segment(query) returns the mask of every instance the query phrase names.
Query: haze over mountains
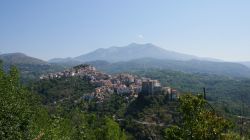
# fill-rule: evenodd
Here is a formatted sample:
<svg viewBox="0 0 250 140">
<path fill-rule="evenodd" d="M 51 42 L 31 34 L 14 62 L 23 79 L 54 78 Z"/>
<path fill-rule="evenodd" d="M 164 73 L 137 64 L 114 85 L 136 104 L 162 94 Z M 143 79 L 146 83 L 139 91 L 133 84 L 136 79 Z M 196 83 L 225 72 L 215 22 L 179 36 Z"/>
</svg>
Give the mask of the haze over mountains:
<svg viewBox="0 0 250 140">
<path fill-rule="evenodd" d="M 22 53 L 9 53 L 7 54 L 2 54 L 0 55 L 0 59 L 4 61 L 6 63 L 15 65 L 18 64 L 38 64 L 42 65 L 45 64 L 49 64 L 45 61 L 41 60 L 40 59 L 28 56 Z"/>
<path fill-rule="evenodd" d="M 3 67 L 5 71 L 7 71 L 9 70 L 11 66 L 16 66 L 19 70 L 21 74 L 22 80 L 23 81 L 28 81 L 31 79 L 38 79 L 38 78 L 41 74 L 48 73 L 56 71 L 59 71 L 64 69 L 64 67 L 56 64 L 51 64 L 45 61 L 32 57 L 26 55 L 22 53 L 11 53 L 7 54 L 1 54 L 0 56 L 0 60 L 4 61 L 3 62 Z"/>
<path fill-rule="evenodd" d="M 165 59 L 174 60 L 179 60 L 183 61 L 195 59 L 198 60 L 221 61 L 220 60 L 211 58 L 203 58 L 192 55 L 185 54 L 172 51 L 169 51 L 154 45 L 150 43 L 144 44 L 143 44 L 132 43 L 128 45 L 123 47 L 119 47 L 101 48 L 89 53 L 85 54 L 72 58 L 58 58 L 49 60 L 49 62 L 63 63 L 71 61 L 72 63 L 73 61 L 80 62 L 85 62 L 98 60 L 102 60 L 110 62 L 128 61 L 136 59 L 145 58 Z"/>
<path fill-rule="evenodd" d="M 174 71 L 178 71 L 192 73 L 201 73 L 212 74 L 228 76 L 237 77 L 246 77 L 250 78 L 250 69 L 248 68 L 244 65 L 238 63 L 224 62 L 215 62 L 209 61 L 193 60 L 181 61 L 177 60 L 159 59 L 147 58 L 143 58 L 141 59 L 137 59 L 129 61 L 110 63 L 106 61 L 96 61 L 86 62 L 94 66 L 103 71 L 112 73 L 123 72 L 129 72 L 135 70 L 143 70 L 147 71 L 147 69 L 165 69 Z"/>
<path fill-rule="evenodd" d="M 166 69 L 194 73 L 203 73 L 223 75 L 237 77 L 250 77 L 250 62 L 238 63 L 224 62 L 220 60 L 211 58 L 204 58 L 171 51 L 166 50 L 149 43 L 147 44 L 139 44 L 133 43 L 123 47 L 119 47 L 101 48 L 89 53 L 85 54 L 72 58 L 57 58 L 49 60 L 48 62 L 27 56 L 21 53 L 4 54 L 0 55 L 0 59 L 4 60 L 5 63 L 10 64 L 22 64 L 22 66 L 27 65 L 37 65 L 42 66 L 40 65 L 54 66 L 52 67 L 58 66 L 69 67 L 84 63 L 88 63 L 94 65 L 99 69 L 108 72 L 120 72 L 133 70 L 154 68 L 159 69 Z"/>
<path fill-rule="evenodd" d="M 250 61 L 248 62 L 239 62 L 242 64 L 250 68 Z"/>
</svg>

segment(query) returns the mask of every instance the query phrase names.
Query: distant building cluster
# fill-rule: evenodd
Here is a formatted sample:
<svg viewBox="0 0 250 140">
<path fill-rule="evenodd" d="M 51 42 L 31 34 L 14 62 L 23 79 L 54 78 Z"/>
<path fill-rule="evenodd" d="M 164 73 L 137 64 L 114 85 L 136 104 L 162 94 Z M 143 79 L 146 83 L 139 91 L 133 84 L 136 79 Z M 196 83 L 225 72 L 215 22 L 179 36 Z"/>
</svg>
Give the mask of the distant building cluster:
<svg viewBox="0 0 250 140">
<path fill-rule="evenodd" d="M 96 71 L 95 67 L 88 65 L 80 65 L 75 67 L 74 67 L 71 69 L 66 70 L 62 72 L 50 73 L 45 75 L 41 75 L 40 78 L 41 79 L 51 79 L 58 78 L 69 77 L 76 76 L 87 75 L 91 75 L 94 73 L 91 73 Z"/>
<path fill-rule="evenodd" d="M 144 93 L 146 95 L 153 95 L 161 92 L 162 87 L 161 86 L 160 82 L 158 80 L 154 80 L 146 79 L 148 80 L 144 80 L 142 83 L 142 93 Z"/>
<path fill-rule="evenodd" d="M 169 99 L 174 99 L 178 97 L 176 90 L 174 90 L 169 87 L 162 87 L 160 82 L 157 80 L 152 80 L 148 78 L 142 78 L 138 76 L 125 73 L 117 74 L 112 76 L 96 70 L 95 67 L 88 65 L 84 64 L 86 65 L 81 65 L 71 68 L 73 69 L 66 70 L 62 72 L 52 73 L 46 75 L 42 75 L 39 79 L 50 79 L 68 77 L 80 76 L 81 77 L 88 80 L 90 83 L 96 87 L 94 92 L 89 94 L 88 97 L 95 98 L 99 101 L 101 102 L 105 100 L 106 96 L 110 96 L 109 95 L 114 93 L 122 95 L 126 95 L 127 97 L 136 98 L 140 94 L 147 96 L 148 95 L 155 95 L 164 94 L 169 96 Z"/>
</svg>

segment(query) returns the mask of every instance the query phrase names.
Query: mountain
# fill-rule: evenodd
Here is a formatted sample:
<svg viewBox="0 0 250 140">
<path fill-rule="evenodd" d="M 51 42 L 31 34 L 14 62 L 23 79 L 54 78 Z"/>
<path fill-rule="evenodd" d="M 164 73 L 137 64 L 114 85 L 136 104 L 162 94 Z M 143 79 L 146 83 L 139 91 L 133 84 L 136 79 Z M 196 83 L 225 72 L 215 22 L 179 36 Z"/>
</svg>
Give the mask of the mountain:
<svg viewBox="0 0 250 140">
<path fill-rule="evenodd" d="M 64 67 L 60 65 L 56 64 L 51 64 L 45 61 L 32 57 L 26 55 L 22 53 L 10 53 L 6 54 L 1 54 L 0 56 L 0 60 L 4 61 L 3 62 L 3 67 L 5 71 L 8 71 L 12 65 L 16 66 L 19 70 L 21 74 L 21 78 L 23 82 L 27 82 L 30 80 L 39 79 L 39 76 L 41 76 L 41 74 L 57 71 L 60 71 L 64 69 Z"/>
<path fill-rule="evenodd" d="M 147 44 L 140 44 L 132 43 L 127 46 L 123 47 L 112 47 L 104 49 L 105 48 L 101 48 L 87 54 L 82 55 L 74 58 L 76 60 L 82 61 L 84 62 L 88 61 L 103 60 L 110 62 L 128 61 L 130 60 L 143 58 L 147 57 L 150 58 L 163 59 L 182 60 L 199 59 L 195 56 L 189 55 L 175 52 L 169 51 L 166 50 L 149 43 Z"/>
<path fill-rule="evenodd" d="M 250 62 L 239 62 L 239 63 L 244 65 L 250 68 Z"/>
<path fill-rule="evenodd" d="M 250 77 L 250 69 L 245 66 L 241 64 L 235 63 L 224 62 L 220 60 L 212 58 L 200 57 L 185 54 L 166 50 L 149 43 L 147 44 L 139 44 L 133 43 L 123 47 L 119 47 L 101 48 L 89 53 L 74 58 L 56 59 L 48 61 L 51 62 L 71 66 L 76 65 L 80 63 L 93 63 L 96 67 L 100 67 L 100 69 L 105 70 L 109 72 L 127 71 L 136 69 L 151 68 L 165 69 L 176 70 L 185 72 L 198 73 L 209 73 L 213 74 L 230 76 L 239 77 Z"/>
<path fill-rule="evenodd" d="M 10 53 L 6 54 L 2 54 L 0 55 L 0 59 L 4 61 L 4 63 L 11 64 L 11 65 L 20 64 L 33 64 L 44 65 L 48 64 L 47 62 L 39 59 L 28 56 L 22 53 Z"/>
<path fill-rule="evenodd" d="M 108 72 L 112 73 L 123 72 L 128 72 L 136 70 L 158 69 L 163 69 L 193 73 L 204 73 L 220 75 L 235 77 L 245 77 L 250 78 L 250 69 L 245 66 L 241 64 L 228 62 L 214 62 L 208 61 L 194 60 L 182 61 L 178 60 L 158 59 L 148 58 L 144 58 L 142 59 L 137 59 L 129 61 L 123 62 L 119 62 L 111 63 L 100 61 L 86 62 L 89 64 L 93 65 L 99 69 Z"/>
<path fill-rule="evenodd" d="M 49 63 L 55 63 L 71 65 L 74 64 L 78 64 L 81 62 L 87 62 L 92 61 L 101 60 L 109 62 L 113 62 L 128 61 L 136 59 L 147 58 L 161 59 L 178 60 L 186 61 L 189 60 L 201 60 L 217 62 L 221 62 L 221 60 L 212 58 L 203 57 L 199 57 L 182 53 L 171 51 L 166 50 L 150 43 L 144 44 L 142 44 L 132 43 L 128 45 L 123 47 L 119 47 L 101 48 L 89 53 L 85 54 L 72 58 L 56 58 L 49 60 Z"/>
</svg>

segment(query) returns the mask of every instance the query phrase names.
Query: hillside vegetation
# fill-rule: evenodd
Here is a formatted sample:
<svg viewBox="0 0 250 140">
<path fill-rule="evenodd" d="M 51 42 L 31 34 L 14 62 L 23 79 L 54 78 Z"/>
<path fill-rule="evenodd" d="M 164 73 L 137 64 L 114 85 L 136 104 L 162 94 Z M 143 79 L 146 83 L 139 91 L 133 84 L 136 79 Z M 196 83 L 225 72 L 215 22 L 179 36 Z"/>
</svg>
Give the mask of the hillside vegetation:
<svg viewBox="0 0 250 140">
<path fill-rule="evenodd" d="M 123 130 L 121 130 L 119 124 L 117 123 L 111 118 L 107 116 L 100 117 L 94 113 L 88 113 L 81 110 L 81 108 L 75 107 L 69 110 L 59 104 L 55 106 L 45 105 L 41 104 L 39 96 L 35 93 L 26 89 L 20 84 L 19 79 L 19 75 L 16 68 L 11 68 L 9 73 L 4 73 L 2 66 L 0 68 L 0 104 L 1 102 L 0 111 L 0 138 L 5 140 L 12 140 L 16 139 L 23 140 L 68 140 L 80 140 L 84 139 L 91 140 L 108 140 L 112 139 L 117 140 L 123 140 L 127 138 Z"/>
<path fill-rule="evenodd" d="M 56 64 L 50 64 L 45 61 L 32 57 L 26 55 L 21 53 L 11 53 L 9 54 L 4 54 L 0 55 L 0 61 L 1 59 L 4 63 L 3 64 L 3 68 L 5 72 L 9 71 L 13 65 L 14 66 L 16 67 L 20 70 L 20 74 L 22 82 L 27 83 L 31 81 L 29 80 L 38 80 L 41 75 L 46 73 L 58 71 L 65 69 L 65 66 Z"/>
<path fill-rule="evenodd" d="M 239 78 L 250 78 L 250 69 L 242 64 L 225 62 L 220 62 L 202 61 L 198 60 L 180 61 L 176 60 L 160 59 L 146 58 L 142 58 L 144 59 L 139 59 L 123 62 L 110 63 L 103 61 L 86 62 L 93 65 L 99 69 L 106 72 L 114 73 L 125 72 L 129 72 L 135 70 L 159 69 L 166 70 L 179 71 L 181 72 L 192 73 L 211 74 L 227 76 Z"/>
<path fill-rule="evenodd" d="M 244 108 L 244 115 L 250 116 L 250 111 L 246 108 L 250 107 L 249 99 L 250 101 L 250 79 L 238 79 L 222 76 L 207 74 L 193 74 L 173 71 L 165 70 L 154 69 L 150 69 L 146 71 L 142 70 L 135 71 L 131 72 L 142 76 L 149 77 L 155 79 L 159 79 L 163 85 L 168 85 L 177 89 L 182 93 L 190 93 L 199 94 L 203 93 L 203 88 L 206 88 L 207 94 L 207 99 L 222 111 L 232 115 L 241 115 L 241 109 L 243 104 Z"/>
</svg>

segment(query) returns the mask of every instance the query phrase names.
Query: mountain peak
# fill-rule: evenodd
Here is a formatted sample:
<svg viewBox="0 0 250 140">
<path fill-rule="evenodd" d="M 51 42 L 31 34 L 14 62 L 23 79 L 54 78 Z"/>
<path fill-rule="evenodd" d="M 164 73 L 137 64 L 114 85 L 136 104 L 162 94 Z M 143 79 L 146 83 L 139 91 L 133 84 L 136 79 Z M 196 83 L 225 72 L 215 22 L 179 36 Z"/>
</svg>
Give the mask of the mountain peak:
<svg viewBox="0 0 250 140">
<path fill-rule="evenodd" d="M 74 58 L 77 60 L 85 62 L 88 61 L 102 60 L 110 62 L 127 61 L 135 59 L 146 58 L 168 59 L 177 60 L 188 60 L 197 58 L 197 57 L 189 55 L 179 53 L 171 51 L 168 51 L 155 45 L 151 43 L 141 44 L 135 43 L 131 43 L 126 46 L 122 47 L 112 47 L 103 49 L 98 49 L 94 51 L 87 54 L 76 57 Z"/>
</svg>

